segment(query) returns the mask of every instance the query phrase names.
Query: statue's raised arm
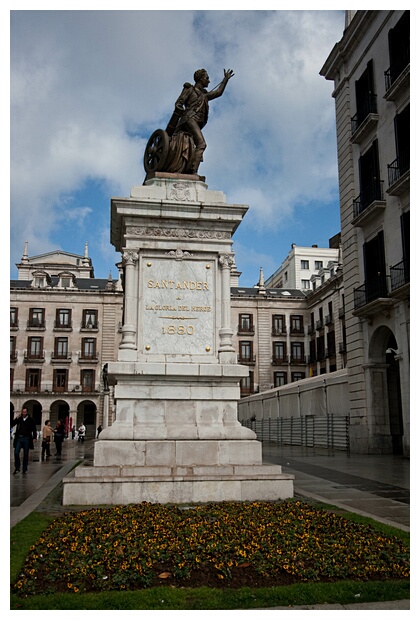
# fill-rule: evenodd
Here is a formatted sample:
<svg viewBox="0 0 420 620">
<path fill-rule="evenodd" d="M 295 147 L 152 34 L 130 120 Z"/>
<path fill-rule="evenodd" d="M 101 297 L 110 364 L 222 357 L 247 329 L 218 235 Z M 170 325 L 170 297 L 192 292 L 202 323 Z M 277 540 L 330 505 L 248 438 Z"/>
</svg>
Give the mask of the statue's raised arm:
<svg viewBox="0 0 420 620">
<path fill-rule="evenodd" d="M 222 95 L 228 82 L 234 75 L 233 69 L 224 70 L 224 76 L 219 85 L 209 92 L 207 88 L 210 82 L 206 69 L 199 69 L 194 74 L 194 84 L 185 83 L 181 93 L 176 102 L 173 114 L 165 130 L 158 129 L 151 136 L 146 147 L 144 158 L 144 166 L 147 173 L 160 172 L 175 172 L 195 175 L 202 160 L 206 144 L 202 131 L 208 120 L 209 106 L 209 101 Z"/>
</svg>

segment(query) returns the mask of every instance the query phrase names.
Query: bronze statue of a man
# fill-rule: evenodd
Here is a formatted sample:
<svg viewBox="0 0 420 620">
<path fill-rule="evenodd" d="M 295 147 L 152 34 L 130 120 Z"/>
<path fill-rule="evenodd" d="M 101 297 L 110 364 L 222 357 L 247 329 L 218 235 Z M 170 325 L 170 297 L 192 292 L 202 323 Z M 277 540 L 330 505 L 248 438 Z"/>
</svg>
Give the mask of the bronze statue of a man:
<svg viewBox="0 0 420 620">
<path fill-rule="evenodd" d="M 219 97 L 222 95 L 229 80 L 234 74 L 232 69 L 224 70 L 224 77 L 220 84 L 213 90 L 207 91 L 210 80 L 206 69 L 199 69 L 194 74 L 195 84 L 185 83 L 181 94 L 178 98 L 175 105 L 175 110 L 166 130 L 169 136 L 180 131 L 184 131 L 192 135 L 195 147 L 195 152 L 191 170 L 192 175 L 196 173 L 200 163 L 203 159 L 203 153 L 207 146 L 202 131 L 208 120 L 209 105 L 209 101 Z"/>
</svg>

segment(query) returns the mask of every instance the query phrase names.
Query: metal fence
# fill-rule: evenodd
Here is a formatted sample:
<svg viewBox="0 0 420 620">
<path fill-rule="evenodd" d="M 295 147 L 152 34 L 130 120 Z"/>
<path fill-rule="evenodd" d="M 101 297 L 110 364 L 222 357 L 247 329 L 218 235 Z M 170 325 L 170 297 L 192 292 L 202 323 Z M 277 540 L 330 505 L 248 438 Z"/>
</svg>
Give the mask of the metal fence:
<svg viewBox="0 0 420 620">
<path fill-rule="evenodd" d="M 278 444 L 312 447 L 320 447 L 332 449 L 349 451 L 349 416 L 330 414 L 322 416 L 307 415 L 303 417 L 277 418 L 260 419 L 243 421 L 242 424 L 255 432 L 259 441 L 266 442 L 274 442 Z"/>
</svg>

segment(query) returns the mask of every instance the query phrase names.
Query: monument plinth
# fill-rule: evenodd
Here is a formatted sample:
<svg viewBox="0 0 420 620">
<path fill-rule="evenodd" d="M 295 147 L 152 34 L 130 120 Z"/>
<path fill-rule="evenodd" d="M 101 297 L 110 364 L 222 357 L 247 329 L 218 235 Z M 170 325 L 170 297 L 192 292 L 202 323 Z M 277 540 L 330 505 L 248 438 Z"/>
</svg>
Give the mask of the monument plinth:
<svg viewBox="0 0 420 620">
<path fill-rule="evenodd" d="M 108 381 L 114 384 L 116 415 L 114 423 L 103 430 L 95 445 L 93 466 L 82 466 L 64 480 L 63 503 L 84 505 L 138 503 L 143 501 L 176 503 L 233 500 L 272 500 L 293 497 L 293 477 L 282 473 L 281 467 L 262 464 L 261 445 L 254 432 L 240 424 L 237 418 L 237 402 L 240 396 L 239 379 L 248 375 L 248 368 L 237 364 L 230 322 L 230 270 L 233 263 L 232 236 L 247 210 L 248 206 L 227 204 L 223 192 L 209 191 L 205 182 L 156 173 L 145 185 L 133 188 L 129 198 L 114 198 L 111 202 L 111 241 L 122 254 L 124 269 L 124 323 L 118 361 L 108 363 Z"/>
</svg>

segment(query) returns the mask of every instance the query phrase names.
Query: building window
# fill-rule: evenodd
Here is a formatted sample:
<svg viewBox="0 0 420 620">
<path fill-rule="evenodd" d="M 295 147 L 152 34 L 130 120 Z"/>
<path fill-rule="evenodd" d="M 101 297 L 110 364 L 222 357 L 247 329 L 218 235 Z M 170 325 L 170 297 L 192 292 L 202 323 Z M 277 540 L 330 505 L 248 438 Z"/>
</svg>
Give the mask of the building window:
<svg viewBox="0 0 420 620">
<path fill-rule="evenodd" d="M 277 315 L 277 314 L 272 316 L 272 335 L 278 335 L 286 333 L 286 330 L 285 315 Z"/>
<path fill-rule="evenodd" d="M 311 339 L 309 343 L 309 363 L 311 364 L 316 363 L 316 343 L 315 339 Z"/>
<path fill-rule="evenodd" d="M 360 194 L 354 202 L 354 217 L 357 217 L 375 201 L 383 201 L 383 182 L 380 178 L 379 158 L 378 149 L 378 141 L 375 139 L 370 149 L 359 158 L 359 180 Z"/>
<path fill-rule="evenodd" d="M 291 345 L 292 358 L 291 362 L 294 363 L 302 363 L 305 361 L 304 352 L 304 343 L 302 342 L 292 342 Z"/>
<path fill-rule="evenodd" d="M 35 392 L 40 390 L 41 384 L 41 369 L 27 369 L 26 376 L 26 381 L 25 390 Z"/>
<path fill-rule="evenodd" d="M 253 343 L 250 341 L 239 341 L 239 363 L 252 363 L 255 361 L 253 357 Z"/>
<path fill-rule="evenodd" d="M 65 329 L 71 327 L 71 309 L 57 309 L 56 312 L 56 328 L 61 328 Z"/>
<path fill-rule="evenodd" d="M 66 337 L 57 337 L 59 338 L 55 338 L 54 355 L 58 358 L 67 358 L 68 356 L 68 338 Z"/>
<path fill-rule="evenodd" d="M 373 63 L 371 59 L 367 65 L 367 67 L 360 79 L 355 82 L 356 96 L 356 107 L 357 111 L 355 115 L 352 119 L 352 132 L 354 133 L 366 118 L 370 114 L 377 114 L 377 99 L 374 88 Z"/>
<path fill-rule="evenodd" d="M 83 310 L 83 320 L 82 327 L 85 328 L 89 329 L 93 328 L 96 329 L 98 325 L 97 318 L 97 310 L 88 309 L 84 309 L 86 310 Z"/>
<path fill-rule="evenodd" d="M 287 384 L 287 373 L 285 372 L 274 372 L 274 387 L 279 387 Z"/>
<path fill-rule="evenodd" d="M 291 333 L 302 333 L 304 332 L 303 323 L 303 316 L 301 315 L 291 315 L 290 319 Z"/>
<path fill-rule="evenodd" d="M 11 307 L 10 310 L 10 327 L 17 327 L 18 325 L 18 308 L 16 307 Z"/>
<path fill-rule="evenodd" d="M 29 317 L 28 326 L 31 327 L 45 327 L 45 320 L 44 316 L 45 310 L 42 308 L 31 308 L 29 311 Z"/>
<path fill-rule="evenodd" d="M 16 338 L 15 336 L 11 336 L 10 339 L 10 361 L 16 361 L 17 357 L 16 352 Z"/>
<path fill-rule="evenodd" d="M 81 357 L 85 359 L 92 359 L 96 357 L 96 339 L 94 338 L 83 338 L 82 341 L 82 346 Z"/>
<path fill-rule="evenodd" d="M 325 347 L 324 336 L 319 336 L 316 340 L 316 349 L 317 361 L 322 361 L 325 357 Z"/>
<path fill-rule="evenodd" d="M 310 269 L 309 268 L 309 260 L 301 260 L 301 269 L 306 270 Z"/>
<path fill-rule="evenodd" d="M 291 375 L 291 381 L 293 382 L 305 379 L 305 373 L 303 372 L 292 372 Z"/>
<path fill-rule="evenodd" d="M 240 314 L 239 317 L 238 333 L 241 333 L 254 334 L 253 319 L 253 315 L 251 314 Z"/>
<path fill-rule="evenodd" d="M 305 279 L 301 279 L 301 288 L 304 289 L 310 289 L 310 280 Z"/>
<path fill-rule="evenodd" d="M 35 359 L 41 359 L 43 356 L 43 337 L 28 337 L 28 350 L 27 354 L 28 358 Z"/>
<path fill-rule="evenodd" d="M 315 270 L 319 270 L 323 269 L 323 261 L 315 261 Z"/>
<path fill-rule="evenodd" d="M 68 369 L 54 369 L 53 387 L 54 391 L 68 391 Z"/>
<path fill-rule="evenodd" d="M 81 370 L 81 381 L 82 391 L 85 392 L 92 392 L 94 389 L 95 375 L 95 371 L 91 369 Z"/>
<path fill-rule="evenodd" d="M 254 373 L 250 372 L 248 377 L 243 377 L 241 380 L 240 385 L 240 389 L 241 397 L 243 397 L 254 393 Z"/>
<path fill-rule="evenodd" d="M 390 67 L 385 73 L 385 81 L 387 90 L 391 87 L 394 82 L 410 62 L 410 12 L 406 10 L 401 18 L 394 28 L 390 30 L 388 35 Z"/>
<path fill-rule="evenodd" d="M 273 358 L 272 360 L 273 364 L 277 364 L 287 362 L 287 349 L 286 342 L 282 341 L 274 341 L 273 344 Z"/>
<path fill-rule="evenodd" d="M 327 333 L 327 352 L 329 357 L 334 357 L 336 354 L 335 333 L 334 331 L 331 331 Z"/>
</svg>

